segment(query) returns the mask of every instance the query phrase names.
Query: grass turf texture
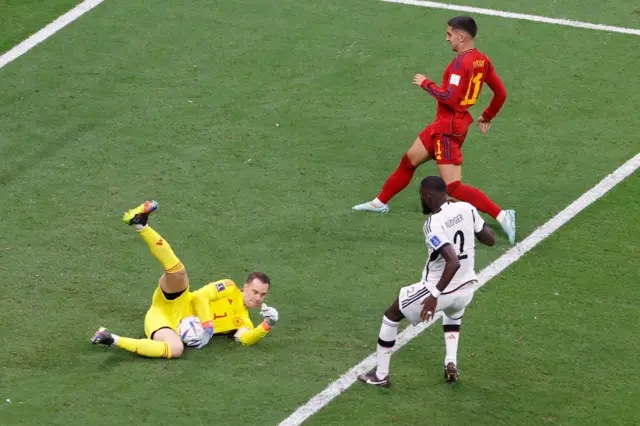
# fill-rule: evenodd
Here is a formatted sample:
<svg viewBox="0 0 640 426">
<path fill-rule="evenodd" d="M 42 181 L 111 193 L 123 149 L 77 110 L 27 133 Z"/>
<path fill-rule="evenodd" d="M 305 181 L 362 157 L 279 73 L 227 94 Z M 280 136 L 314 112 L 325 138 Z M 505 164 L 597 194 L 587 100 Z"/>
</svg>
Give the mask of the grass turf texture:
<svg viewBox="0 0 640 426">
<path fill-rule="evenodd" d="M 193 423 L 215 420 L 217 424 L 275 424 L 374 349 L 381 314 L 400 286 L 417 281 L 425 256 L 416 181 L 393 201 L 388 216 L 351 213 L 351 205 L 373 198 L 419 130 L 431 120 L 436 106 L 429 96 L 409 84 L 416 71 L 438 79 L 452 56 L 444 42 L 445 22 L 453 13 L 366 1 L 325 1 L 234 4 L 217 0 L 151 7 L 140 2 L 108 1 L 0 72 L 0 159 L 0 229 L 0 264 L 9 289 L 0 302 L 0 355 L 3 398 L 14 403 L 0 406 L 0 416 L 10 424 L 104 424 L 116 419 L 156 425 L 168 416 L 183 415 Z M 480 423 L 546 421 L 581 424 L 609 419 L 614 406 L 637 381 L 604 392 L 605 400 L 588 407 L 597 376 L 607 373 L 625 351 L 627 331 L 608 322 L 620 314 L 620 305 L 599 303 L 638 281 L 627 264 L 617 257 L 616 280 L 599 280 L 603 260 L 587 262 L 598 242 L 614 257 L 623 236 L 631 254 L 639 249 L 630 231 L 597 225 L 604 218 L 617 225 L 631 216 L 623 202 L 637 205 L 636 176 L 598 204 L 489 285 L 476 300 L 461 341 L 464 381 L 459 411 Z M 619 113 L 633 110 L 640 83 L 623 70 L 640 66 L 639 58 L 627 55 L 638 44 L 635 37 L 479 16 L 479 47 L 491 57 L 509 92 L 507 104 L 487 136 L 473 130 L 465 143 L 464 181 L 482 188 L 500 204 L 518 209 L 520 239 L 637 152 L 638 119 Z M 142 320 L 161 269 L 136 233 L 120 222 L 121 212 L 147 198 L 159 199 L 161 208 L 151 222 L 187 265 L 194 286 L 227 276 L 241 282 L 251 270 L 266 270 L 275 282 L 267 303 L 277 306 L 282 318 L 271 336 L 252 349 L 221 339 L 176 361 L 145 360 L 113 349 L 105 353 L 87 342 L 94 329 L 103 324 L 123 335 L 142 336 Z M 402 385 L 381 399 L 374 390 L 352 389 L 311 421 L 317 425 L 349 417 L 355 423 L 392 419 L 387 409 L 409 395 L 423 407 L 448 394 L 439 389 L 441 338 L 438 326 L 410 344 L 393 362 L 393 375 Z M 478 270 L 509 248 L 501 233 L 496 248 L 478 252 Z M 548 408 L 550 395 L 575 396 L 561 408 Z M 0 36 L 17 41 L 26 35 L 1 27 Z M 625 376 L 638 379 L 636 364 L 626 363 Z M 597 315 L 588 316 L 582 302 L 601 307 Z M 491 95 L 486 90 L 473 114 L 478 115 Z M 415 177 L 436 173 L 433 165 L 425 165 Z M 627 409 L 615 412 L 621 423 L 631 418 Z M 441 420 L 452 411 L 429 409 Z M 576 366 L 588 366 L 589 375 L 576 374 Z M 526 367 L 535 375 L 525 380 L 519 371 Z M 545 314 L 534 322 L 536 302 Z M 557 283 L 559 297 L 548 290 Z M 626 298 L 631 309 L 638 301 Z"/>
</svg>

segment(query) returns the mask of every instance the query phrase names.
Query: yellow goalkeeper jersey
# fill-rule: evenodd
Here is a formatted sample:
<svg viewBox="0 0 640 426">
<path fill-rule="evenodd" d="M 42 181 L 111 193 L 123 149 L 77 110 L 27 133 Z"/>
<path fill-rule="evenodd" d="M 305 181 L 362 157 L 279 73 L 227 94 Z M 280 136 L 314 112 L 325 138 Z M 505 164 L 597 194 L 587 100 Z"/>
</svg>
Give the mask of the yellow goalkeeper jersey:
<svg viewBox="0 0 640 426">
<path fill-rule="evenodd" d="M 243 293 L 233 280 L 224 279 L 212 282 L 192 293 L 192 303 L 185 316 L 197 315 L 203 323 L 212 319 L 215 334 L 227 333 L 244 328 L 249 330 L 242 333 L 238 340 L 245 345 L 253 345 L 263 338 L 271 329 L 265 321 L 255 328 L 249 316 L 249 312 L 244 304 Z"/>
</svg>

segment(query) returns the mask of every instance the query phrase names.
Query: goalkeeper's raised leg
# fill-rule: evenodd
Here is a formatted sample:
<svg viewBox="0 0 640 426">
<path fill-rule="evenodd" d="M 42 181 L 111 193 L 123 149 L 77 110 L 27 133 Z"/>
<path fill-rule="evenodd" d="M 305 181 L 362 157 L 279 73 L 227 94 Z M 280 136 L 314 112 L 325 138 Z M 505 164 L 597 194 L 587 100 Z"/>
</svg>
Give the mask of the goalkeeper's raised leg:
<svg viewBox="0 0 640 426">
<path fill-rule="evenodd" d="M 144 239 L 151 253 L 162 265 L 164 272 L 159 279 L 158 286 L 153 295 L 151 306 L 145 318 L 145 331 L 148 339 L 135 339 L 119 336 L 102 327 L 95 334 L 91 340 L 95 344 L 102 344 L 108 347 L 113 345 L 142 356 L 164 358 L 176 358 L 182 355 L 184 348 L 182 341 L 176 330 L 179 322 L 190 301 L 188 297 L 189 280 L 185 267 L 173 251 L 169 243 L 147 224 L 149 217 L 158 207 L 158 203 L 154 201 L 147 201 L 142 204 L 124 213 L 122 220 L 130 226 L 134 226 L 139 235 Z"/>
</svg>

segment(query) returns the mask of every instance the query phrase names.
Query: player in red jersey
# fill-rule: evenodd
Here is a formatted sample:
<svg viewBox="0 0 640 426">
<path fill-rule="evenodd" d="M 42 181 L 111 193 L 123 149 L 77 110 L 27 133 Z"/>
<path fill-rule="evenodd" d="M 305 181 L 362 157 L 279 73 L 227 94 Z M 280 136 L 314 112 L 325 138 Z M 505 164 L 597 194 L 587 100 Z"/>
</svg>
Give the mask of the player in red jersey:
<svg viewBox="0 0 640 426">
<path fill-rule="evenodd" d="M 475 123 L 483 134 L 489 130 L 493 118 L 498 114 L 506 99 L 506 91 L 489 58 L 474 47 L 474 38 L 477 32 L 477 26 L 473 18 L 466 16 L 457 16 L 448 21 L 446 40 L 458 54 L 444 72 L 441 87 L 422 74 L 414 75 L 413 83 L 426 91 L 437 101 L 436 119 L 420 133 L 408 151 L 403 157 L 398 167 L 387 180 L 378 196 L 372 201 L 354 206 L 354 210 L 379 212 L 384 213 L 389 210 L 388 202 L 409 184 L 417 167 L 430 160 L 436 161 L 440 175 L 447 184 L 447 194 L 456 199 L 470 203 L 479 210 L 490 215 L 500 223 L 511 243 L 515 243 L 516 234 L 515 211 L 502 209 L 480 190 L 461 183 L 462 167 L 462 147 L 473 119 L 468 110 L 477 100 L 484 83 L 490 87 L 494 95 L 489 105 Z"/>
</svg>

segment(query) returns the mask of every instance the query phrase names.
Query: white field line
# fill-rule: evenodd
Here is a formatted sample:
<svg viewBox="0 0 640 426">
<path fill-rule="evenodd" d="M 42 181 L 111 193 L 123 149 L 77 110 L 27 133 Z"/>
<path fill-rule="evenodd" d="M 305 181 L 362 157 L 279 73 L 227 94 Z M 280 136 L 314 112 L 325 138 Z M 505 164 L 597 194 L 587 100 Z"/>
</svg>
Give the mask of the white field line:
<svg viewBox="0 0 640 426">
<path fill-rule="evenodd" d="M 0 56 L 0 69 L 6 65 L 24 54 L 78 18 L 103 2 L 105 0 L 85 0 L 66 13 L 37 32 L 5 53 Z"/>
<path fill-rule="evenodd" d="M 503 271 L 510 265 L 515 262 L 587 207 L 600 198 L 640 167 L 640 153 L 638 153 L 592 188 L 547 222 L 538 228 L 526 238 L 478 273 L 480 287 Z M 376 365 L 376 354 L 373 353 L 367 357 L 336 380 L 281 422 L 278 426 L 298 426 L 329 403 L 340 394 L 349 388 L 357 379 L 358 375 L 371 369 Z M 415 327 L 410 326 L 398 335 L 393 351 L 397 351 L 427 328 L 434 324 L 437 318 L 429 323 L 423 323 Z"/>
<path fill-rule="evenodd" d="M 437 2 L 416 0 L 381 0 L 384 2 L 418 6 L 422 7 L 455 11 L 467 13 L 493 16 L 505 18 L 522 20 L 566 26 L 587 29 L 634 35 L 640 35 L 640 29 L 629 28 L 597 24 L 565 19 L 560 19 L 534 15 L 509 12 L 498 10 L 457 5 Z"/>
<path fill-rule="evenodd" d="M 576 215 L 605 194 L 612 188 L 634 172 L 640 165 L 640 154 L 638 154 L 616 170 L 553 218 L 538 229 L 479 273 L 479 286 L 483 286 L 488 281 L 497 275 L 550 235 Z M 576 21 L 523 14 L 425 1 L 407 0 L 382 0 L 387 2 L 450 10 L 538 22 L 627 34 L 640 35 L 640 30 L 621 27 L 609 26 Z M 375 352 L 351 369 L 304 405 L 299 408 L 280 424 L 280 426 L 299 425 L 352 385 L 357 379 L 357 375 L 370 369 L 376 365 Z M 105 0 L 86 0 L 7 52 L 0 56 L 0 69 L 21 56 L 87 12 L 100 4 Z M 439 314 L 433 321 L 408 328 L 399 335 L 393 350 L 395 352 L 436 322 L 440 318 Z"/>
</svg>

